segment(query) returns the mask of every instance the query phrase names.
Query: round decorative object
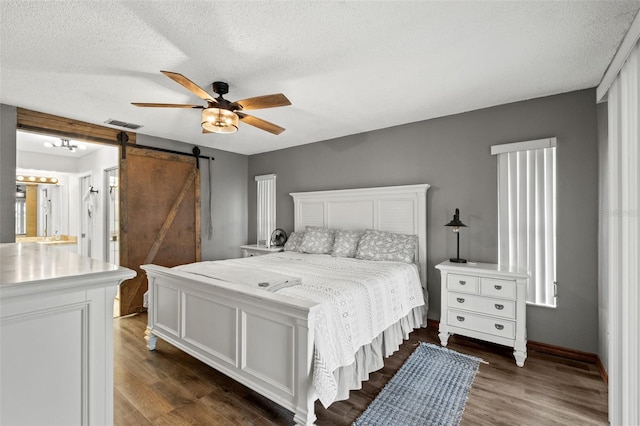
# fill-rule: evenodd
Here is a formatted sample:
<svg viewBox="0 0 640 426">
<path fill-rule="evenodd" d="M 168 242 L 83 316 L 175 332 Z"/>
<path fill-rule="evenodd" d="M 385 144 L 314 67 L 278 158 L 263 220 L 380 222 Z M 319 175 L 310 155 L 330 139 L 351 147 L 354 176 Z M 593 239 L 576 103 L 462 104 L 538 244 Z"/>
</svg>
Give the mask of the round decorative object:
<svg viewBox="0 0 640 426">
<path fill-rule="evenodd" d="M 277 228 L 272 233 L 270 239 L 270 245 L 273 246 L 277 246 L 279 247 L 284 246 L 288 238 L 286 233 L 283 229 Z"/>
</svg>

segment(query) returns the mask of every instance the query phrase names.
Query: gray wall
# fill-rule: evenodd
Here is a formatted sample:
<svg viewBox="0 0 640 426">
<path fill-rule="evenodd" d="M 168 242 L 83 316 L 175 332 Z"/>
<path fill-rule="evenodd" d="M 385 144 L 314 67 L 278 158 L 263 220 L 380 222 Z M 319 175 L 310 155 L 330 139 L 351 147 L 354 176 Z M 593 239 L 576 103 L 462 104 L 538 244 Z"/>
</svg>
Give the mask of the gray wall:
<svg viewBox="0 0 640 426">
<path fill-rule="evenodd" d="M 0 104 L 0 243 L 7 243 L 15 241 L 15 193 L 16 187 L 15 183 L 16 161 L 16 107 Z"/>
<path fill-rule="evenodd" d="M 432 185 L 427 195 L 428 265 L 428 288 L 430 295 L 429 318 L 440 319 L 440 278 L 434 266 L 455 255 L 455 238 L 444 226 L 451 218 L 456 207 L 461 210 L 461 220 L 469 226 L 461 235 L 461 257 L 483 262 L 497 262 L 497 161 L 490 153 L 490 145 L 556 136 L 558 141 L 557 155 L 558 191 L 557 218 L 557 278 L 560 287 L 557 309 L 528 307 L 528 339 L 594 353 L 598 351 L 597 229 L 598 225 L 598 149 L 595 90 L 591 89 L 494 107 L 257 155 L 249 156 L 248 209 L 248 236 L 255 243 L 256 199 L 255 174 L 277 173 L 277 226 L 289 231 L 293 229 L 293 203 L 289 192 L 427 183 Z"/>
</svg>

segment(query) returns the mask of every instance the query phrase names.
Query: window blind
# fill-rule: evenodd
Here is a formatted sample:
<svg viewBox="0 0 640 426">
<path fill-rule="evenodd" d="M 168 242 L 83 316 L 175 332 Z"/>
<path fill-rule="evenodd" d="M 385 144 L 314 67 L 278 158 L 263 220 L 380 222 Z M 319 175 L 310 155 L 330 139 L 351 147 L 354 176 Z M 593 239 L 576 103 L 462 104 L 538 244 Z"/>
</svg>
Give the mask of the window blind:
<svg viewBox="0 0 640 426">
<path fill-rule="evenodd" d="M 552 307 L 556 305 L 556 138 L 538 140 L 492 146 L 492 154 L 498 157 L 498 193 L 499 265 L 517 265 L 526 268 L 530 275 L 527 287 L 527 302 Z"/>
<path fill-rule="evenodd" d="M 267 174 L 254 177 L 257 183 L 257 242 L 259 245 L 262 240 L 268 246 L 270 242 L 270 237 L 272 232 L 276 226 L 276 174 Z"/>
</svg>

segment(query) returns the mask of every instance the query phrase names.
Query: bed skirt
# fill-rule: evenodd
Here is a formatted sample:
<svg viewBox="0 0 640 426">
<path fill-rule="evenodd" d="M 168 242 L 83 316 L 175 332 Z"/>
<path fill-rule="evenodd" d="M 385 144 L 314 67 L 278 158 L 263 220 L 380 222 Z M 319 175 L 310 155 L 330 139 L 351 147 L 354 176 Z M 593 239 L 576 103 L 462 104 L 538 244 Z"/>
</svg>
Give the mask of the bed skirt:
<svg viewBox="0 0 640 426">
<path fill-rule="evenodd" d="M 415 329 L 426 326 L 426 306 L 420 306 L 415 308 L 406 316 L 389 327 L 375 338 L 371 343 L 360 348 L 355 355 L 356 361 L 350 365 L 338 368 L 333 374 L 338 384 L 338 391 L 334 402 L 349 399 L 349 390 L 358 390 L 362 388 L 362 382 L 368 380 L 370 373 L 381 369 L 384 365 L 384 360 L 398 350 L 403 341 L 408 339 L 409 333 Z"/>
</svg>

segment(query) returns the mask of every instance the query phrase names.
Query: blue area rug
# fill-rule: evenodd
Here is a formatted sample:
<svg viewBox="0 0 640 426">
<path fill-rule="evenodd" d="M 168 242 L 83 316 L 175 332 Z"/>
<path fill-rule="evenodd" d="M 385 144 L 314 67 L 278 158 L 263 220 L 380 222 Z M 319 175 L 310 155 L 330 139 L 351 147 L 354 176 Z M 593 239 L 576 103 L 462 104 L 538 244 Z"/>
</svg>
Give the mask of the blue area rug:
<svg viewBox="0 0 640 426">
<path fill-rule="evenodd" d="M 414 352 L 364 412 L 353 424 L 357 426 L 374 425 L 384 426 L 395 425 L 458 425 L 462 417 L 469 390 L 477 372 L 481 359 L 463 354 L 428 343 L 421 343 Z"/>
</svg>

